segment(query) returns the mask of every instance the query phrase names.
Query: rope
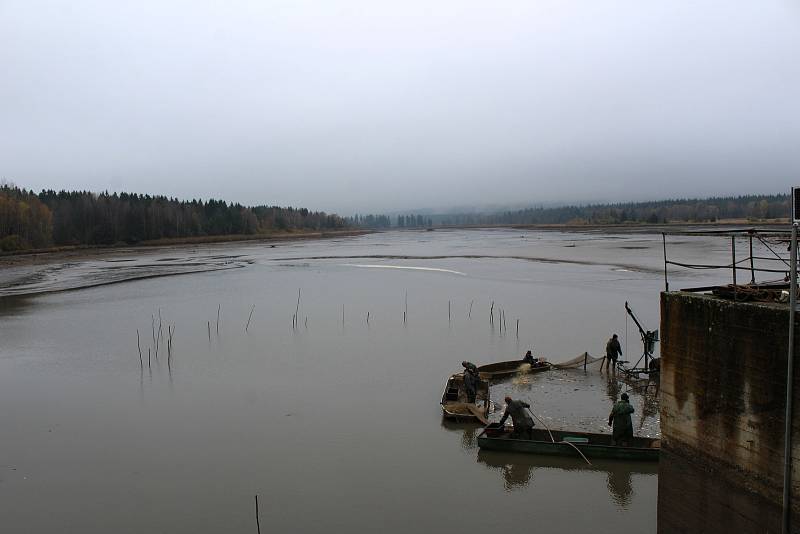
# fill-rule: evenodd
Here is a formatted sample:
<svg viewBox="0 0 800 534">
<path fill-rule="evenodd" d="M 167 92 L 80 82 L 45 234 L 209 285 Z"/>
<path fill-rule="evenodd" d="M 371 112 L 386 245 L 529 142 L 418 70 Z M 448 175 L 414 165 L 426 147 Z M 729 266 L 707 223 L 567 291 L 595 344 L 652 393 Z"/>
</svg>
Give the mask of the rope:
<svg viewBox="0 0 800 534">
<path fill-rule="evenodd" d="M 544 421 L 537 416 L 530 408 L 526 409 L 546 428 L 551 439 L 552 443 L 565 444 L 569 445 L 575 449 L 582 458 L 586 461 L 588 465 L 592 466 L 591 462 L 587 459 L 583 453 L 573 444 L 565 441 L 555 442 L 553 435 L 549 428 Z"/>
<path fill-rule="evenodd" d="M 526 409 L 546 428 L 550 436 L 552 443 L 556 443 L 552 434 L 552 433 L 549 428 L 539 417 L 534 414 L 530 408 Z"/>
<path fill-rule="evenodd" d="M 561 444 L 566 444 L 572 446 L 580 455 L 587 463 L 590 466 L 592 466 L 591 462 L 587 459 L 583 453 L 572 443 L 564 441 L 562 441 L 558 443 Z"/>
<path fill-rule="evenodd" d="M 774 255 L 788 267 L 789 267 L 789 263 L 782 257 L 771 248 L 766 242 L 766 241 L 759 236 L 756 236 L 762 244 L 768 248 Z"/>
</svg>

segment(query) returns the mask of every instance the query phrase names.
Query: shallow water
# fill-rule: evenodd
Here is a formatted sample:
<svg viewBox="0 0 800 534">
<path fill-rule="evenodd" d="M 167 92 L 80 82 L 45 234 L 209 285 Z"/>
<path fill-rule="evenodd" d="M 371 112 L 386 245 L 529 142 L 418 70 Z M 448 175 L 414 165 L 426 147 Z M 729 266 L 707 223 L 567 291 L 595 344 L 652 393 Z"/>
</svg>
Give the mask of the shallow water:
<svg viewBox="0 0 800 534">
<path fill-rule="evenodd" d="M 585 352 L 600 355 L 611 332 L 617 332 L 630 359 L 642 353 L 637 331 L 622 308 L 627 299 L 646 328 L 658 328 L 658 293 L 663 287 L 661 236 L 495 230 L 479 231 L 396 232 L 324 241 L 191 247 L 114 256 L 46 269 L 42 276 L 25 279 L 30 267 L 10 268 L 3 273 L 0 303 L 0 414 L 0 510 L 5 532 L 256 532 L 252 498 L 259 493 L 262 532 L 460 532 L 466 529 L 540 528 L 550 532 L 656 531 L 657 469 L 651 465 L 559 459 L 478 452 L 475 426 L 443 422 L 438 404 L 445 378 L 465 359 L 480 363 L 518 358 L 529 348 L 556 363 Z M 626 388 L 594 372 L 564 370 L 492 387 L 495 401 L 507 393 L 529 401 L 550 427 L 608 431 L 605 421 L 614 395 Z M 165 274 L 152 265 L 199 266 L 202 272 L 129 281 L 114 268 L 128 258 L 156 274 Z M 702 238 L 673 246 L 685 259 L 726 261 L 727 242 Z M 634 392 L 635 426 L 641 434 L 658 436 L 658 413 L 653 400 Z M 719 274 L 689 272 L 671 277 L 671 284 L 693 286 L 719 281 Z M 174 324 L 171 356 L 163 340 L 156 360 L 152 332 L 160 314 L 163 334 Z M 79 290 L 16 296 L 86 286 Z M 143 354 L 140 368 L 136 329 Z"/>
</svg>

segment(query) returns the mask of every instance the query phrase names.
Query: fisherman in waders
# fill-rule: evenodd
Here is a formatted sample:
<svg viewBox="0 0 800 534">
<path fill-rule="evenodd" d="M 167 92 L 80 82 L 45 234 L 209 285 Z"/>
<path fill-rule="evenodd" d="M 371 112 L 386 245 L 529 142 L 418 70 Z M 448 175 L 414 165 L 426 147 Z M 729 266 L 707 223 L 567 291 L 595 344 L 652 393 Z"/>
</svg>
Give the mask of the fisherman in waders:
<svg viewBox="0 0 800 534">
<path fill-rule="evenodd" d="M 623 393 L 620 400 L 613 407 L 608 420 L 608 425 L 613 427 L 612 437 L 614 445 L 629 445 L 633 437 L 633 427 L 630 413 L 634 413 L 634 409 L 629 402 L 629 397 L 627 393 Z"/>
<path fill-rule="evenodd" d="M 612 369 L 615 373 L 618 355 L 623 355 L 617 334 L 613 334 L 612 338 L 609 339 L 606 346 L 606 357 L 601 364 L 600 370 L 602 371 L 603 365 L 607 365 L 607 369 Z"/>
<path fill-rule="evenodd" d="M 462 365 L 465 369 L 463 375 L 463 380 L 468 403 L 475 403 L 478 386 L 480 382 L 477 367 L 473 364 L 471 362 L 463 361 Z"/>
<path fill-rule="evenodd" d="M 533 420 L 529 415 L 526 410 L 530 408 L 529 404 L 521 400 L 513 400 L 510 396 L 505 396 L 506 408 L 504 414 L 499 423 L 499 428 L 503 428 L 505 422 L 509 416 L 511 416 L 514 429 L 511 434 L 511 438 L 518 439 L 533 439 L 532 432 L 534 424 Z"/>
</svg>

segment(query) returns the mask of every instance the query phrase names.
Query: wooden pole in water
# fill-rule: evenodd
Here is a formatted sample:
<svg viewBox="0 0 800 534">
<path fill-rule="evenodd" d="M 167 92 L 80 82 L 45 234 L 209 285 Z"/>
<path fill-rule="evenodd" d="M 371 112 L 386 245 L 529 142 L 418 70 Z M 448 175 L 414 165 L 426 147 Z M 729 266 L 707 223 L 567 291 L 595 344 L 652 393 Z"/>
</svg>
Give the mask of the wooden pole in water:
<svg viewBox="0 0 800 534">
<path fill-rule="evenodd" d="M 159 347 L 162 337 L 162 326 L 160 322 L 156 343 L 155 348 L 155 358 L 158 359 L 158 351 Z"/>
<path fill-rule="evenodd" d="M 468 318 L 469 319 L 471 319 L 471 315 L 472 307 L 474 302 L 474 298 L 473 300 L 471 300 L 469 309 Z"/>
<path fill-rule="evenodd" d="M 247 333 L 249 326 L 252 316 L 255 306 L 255 304 L 253 304 L 251 308 L 251 311 L 249 315 L 245 330 Z"/>
<path fill-rule="evenodd" d="M 492 325 L 494 324 L 493 319 L 493 315 L 494 301 L 492 301 L 490 309 L 490 324 Z"/>
<path fill-rule="evenodd" d="M 407 320 L 407 315 L 408 293 L 406 289 L 405 294 L 405 306 L 404 310 L 403 319 L 404 324 L 406 324 Z"/>
<path fill-rule="evenodd" d="M 448 300 L 448 323 L 452 322 L 451 321 L 451 302 L 452 301 Z"/>
<path fill-rule="evenodd" d="M 370 312 L 368 311 L 366 318 L 366 324 L 369 325 Z"/>
<path fill-rule="evenodd" d="M 258 503 L 258 495 L 255 495 L 255 512 L 257 528 L 257 534 L 260 534 L 259 510 Z"/>
<path fill-rule="evenodd" d="M 344 329 L 345 319 L 345 308 L 343 303 L 342 306 L 342 325 Z"/>
<path fill-rule="evenodd" d="M 218 304 L 218 309 L 216 327 L 216 331 L 218 337 L 219 335 L 219 324 L 220 318 L 221 304 Z"/>
<path fill-rule="evenodd" d="M 587 365 L 588 356 L 588 352 L 584 352 L 584 361 L 583 370 L 586 371 Z"/>
<path fill-rule="evenodd" d="M 516 338 L 519 339 L 519 319 L 517 319 L 516 322 Z"/>
<path fill-rule="evenodd" d="M 298 294 L 296 306 L 295 319 L 295 326 L 299 320 L 299 313 L 300 293 L 300 288 L 298 288 Z"/>
<path fill-rule="evenodd" d="M 210 321 L 207 322 L 208 332 L 208 338 L 209 342 L 211 341 L 210 332 Z"/>
<path fill-rule="evenodd" d="M 140 343 L 140 338 L 138 328 L 137 330 L 137 345 L 139 354 L 140 362 L 140 367 L 144 368 L 143 367 L 143 361 L 141 348 Z"/>
<path fill-rule="evenodd" d="M 151 368 L 151 350 L 152 349 L 148 348 L 148 366 L 150 370 Z"/>
</svg>

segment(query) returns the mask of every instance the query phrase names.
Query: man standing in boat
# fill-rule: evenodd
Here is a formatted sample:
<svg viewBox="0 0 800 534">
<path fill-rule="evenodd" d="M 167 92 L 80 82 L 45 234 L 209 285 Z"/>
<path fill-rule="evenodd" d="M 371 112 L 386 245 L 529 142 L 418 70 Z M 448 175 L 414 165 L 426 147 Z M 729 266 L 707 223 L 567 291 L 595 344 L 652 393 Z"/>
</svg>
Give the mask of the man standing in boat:
<svg viewBox="0 0 800 534">
<path fill-rule="evenodd" d="M 633 427 L 631 418 L 631 414 L 634 413 L 634 409 L 629 402 L 629 397 L 627 393 L 623 393 L 620 400 L 613 407 L 608 420 L 608 425 L 613 427 L 612 439 L 615 445 L 629 445 L 633 437 Z"/>
<path fill-rule="evenodd" d="M 532 439 L 532 431 L 534 424 L 533 420 L 529 415 L 526 410 L 530 408 L 529 404 L 521 400 L 514 400 L 510 397 L 506 395 L 505 399 L 506 405 L 506 409 L 499 423 L 501 429 L 508 417 L 511 416 L 514 429 L 510 436 L 515 439 Z"/>
<path fill-rule="evenodd" d="M 615 373 L 618 355 L 623 355 L 617 334 L 613 334 L 612 338 L 609 339 L 606 346 L 606 357 L 602 363 L 600 369 L 602 372 L 603 365 L 607 365 L 607 369 L 611 369 Z"/>
<path fill-rule="evenodd" d="M 477 366 L 470 362 L 464 361 L 463 360 L 462 365 L 465 369 L 463 375 L 463 380 L 468 403 L 474 404 L 476 399 L 477 391 L 480 381 Z"/>
</svg>

